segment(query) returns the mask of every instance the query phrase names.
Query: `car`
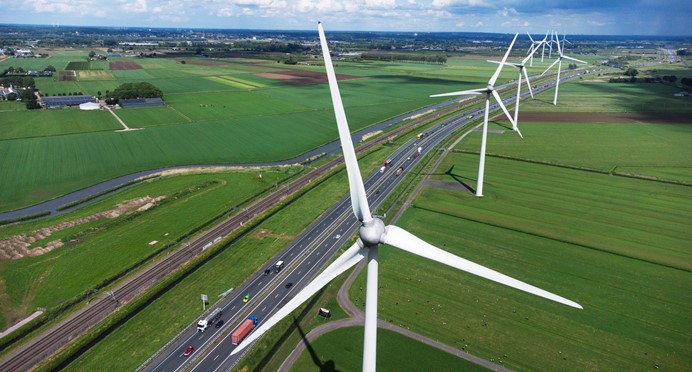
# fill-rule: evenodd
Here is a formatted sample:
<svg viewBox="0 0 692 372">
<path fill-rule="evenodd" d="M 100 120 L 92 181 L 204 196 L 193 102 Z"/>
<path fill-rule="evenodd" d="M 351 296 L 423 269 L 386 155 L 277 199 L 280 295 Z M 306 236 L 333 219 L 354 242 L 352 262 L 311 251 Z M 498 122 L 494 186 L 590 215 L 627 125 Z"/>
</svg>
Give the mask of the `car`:
<svg viewBox="0 0 692 372">
<path fill-rule="evenodd" d="M 287 287 L 287 289 L 292 287 L 293 283 L 292 282 L 288 282 L 285 286 L 286 289 Z"/>
<path fill-rule="evenodd" d="M 335 239 L 338 239 L 342 236 L 340 234 L 336 234 L 335 237 Z"/>
<path fill-rule="evenodd" d="M 244 296 L 243 301 L 245 303 L 247 303 L 251 297 L 250 293 L 248 293 Z"/>
<path fill-rule="evenodd" d="M 270 274 L 271 273 L 271 269 L 266 269 L 264 272 L 264 274 L 265 276 Z"/>
<path fill-rule="evenodd" d="M 187 357 L 187 356 L 191 355 L 194 350 L 194 346 L 190 345 L 186 348 L 186 349 L 184 353 L 183 352 L 183 356 Z"/>
<path fill-rule="evenodd" d="M 218 329 L 219 328 L 224 324 L 224 320 L 220 319 L 220 320 L 216 322 L 215 327 L 216 328 Z"/>
</svg>

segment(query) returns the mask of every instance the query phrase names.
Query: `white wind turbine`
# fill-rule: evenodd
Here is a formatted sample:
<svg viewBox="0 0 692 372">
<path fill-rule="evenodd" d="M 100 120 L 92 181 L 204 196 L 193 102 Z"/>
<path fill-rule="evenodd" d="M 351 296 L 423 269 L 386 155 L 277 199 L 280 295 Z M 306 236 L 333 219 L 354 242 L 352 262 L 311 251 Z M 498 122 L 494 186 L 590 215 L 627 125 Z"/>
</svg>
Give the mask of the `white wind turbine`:
<svg viewBox="0 0 692 372">
<path fill-rule="evenodd" d="M 509 63 L 507 62 L 503 63 L 496 61 L 487 61 L 489 62 L 501 64 L 508 65 L 516 67 L 519 71 L 519 75 L 517 81 L 517 88 L 515 110 L 514 115 L 513 130 L 518 133 L 521 138 L 524 138 L 518 127 L 518 116 L 520 96 L 521 91 L 522 71 L 526 80 L 526 84 L 529 90 L 531 97 L 533 98 L 532 88 L 531 87 L 525 64 L 532 56 L 527 56 L 519 63 Z"/>
<path fill-rule="evenodd" d="M 530 65 L 532 68 L 533 56 L 539 48 L 543 45 L 543 51 L 545 47 L 544 45 L 546 41 L 547 37 L 547 32 L 544 38 L 544 39 L 537 41 L 534 40 L 531 35 L 527 32 L 527 34 L 529 37 L 532 43 L 527 54 L 528 55 L 530 55 Z"/>
<path fill-rule="evenodd" d="M 582 308 L 579 304 L 456 256 L 431 245 L 402 229 L 393 225 L 385 226 L 382 220 L 371 215 L 349 130 L 327 44 L 322 25 L 318 22 L 318 29 L 340 138 L 349 181 L 352 208 L 355 215 L 362 224 L 359 231 L 359 237 L 356 242 L 292 299 L 259 327 L 231 352 L 236 354 L 253 342 L 279 321 L 289 314 L 337 276 L 355 265 L 367 256 L 366 298 L 363 367 L 363 371 L 375 371 L 376 361 L 377 303 L 378 275 L 378 244 L 386 244 L 403 250 L 497 282 L 558 302 L 577 308 Z"/>
<path fill-rule="evenodd" d="M 564 55 L 560 46 L 559 40 L 557 46 L 559 55 L 555 62 L 554 62 L 540 75 L 542 76 L 556 64 L 558 64 L 558 69 L 556 81 L 555 85 L 554 104 L 555 106 L 557 103 L 558 91 L 560 79 L 561 67 L 561 63 L 562 59 L 566 59 L 581 63 L 587 64 L 587 62 Z"/>
<path fill-rule="evenodd" d="M 504 65 L 518 34 L 516 34 L 507 51 L 495 72 L 490 79 L 486 88 L 455 92 L 432 95 L 430 97 L 452 96 L 472 94 L 476 95 L 484 93 L 486 94 L 485 111 L 482 135 L 481 150 L 479 163 L 478 180 L 475 196 L 479 197 L 483 196 L 483 188 L 484 166 L 487 139 L 488 119 L 490 100 L 490 96 L 492 95 L 500 106 L 513 126 L 513 128 L 516 128 L 516 124 L 504 105 L 498 92 L 495 90 L 494 85 Z"/>
</svg>

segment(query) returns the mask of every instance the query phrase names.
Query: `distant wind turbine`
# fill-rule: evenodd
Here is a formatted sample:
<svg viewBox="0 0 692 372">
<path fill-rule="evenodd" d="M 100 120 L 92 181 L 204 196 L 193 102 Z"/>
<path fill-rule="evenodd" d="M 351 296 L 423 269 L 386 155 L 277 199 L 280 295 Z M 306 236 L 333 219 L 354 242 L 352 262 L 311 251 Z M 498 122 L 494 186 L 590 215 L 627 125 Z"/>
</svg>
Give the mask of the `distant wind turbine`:
<svg viewBox="0 0 692 372">
<path fill-rule="evenodd" d="M 530 65 L 532 68 L 533 56 L 539 48 L 543 45 L 543 51 L 545 47 L 544 45 L 546 41 L 547 37 L 547 32 L 544 38 L 544 39 L 537 41 L 534 40 L 531 35 L 527 32 L 527 34 L 529 37 L 532 43 L 527 54 L 528 55 L 530 55 Z"/>
<path fill-rule="evenodd" d="M 559 86 L 561 69 L 561 65 L 562 59 L 566 59 L 585 64 L 587 64 L 587 62 L 564 55 L 559 42 L 557 43 L 558 51 L 559 55 L 555 62 L 554 62 L 540 75 L 542 76 L 556 64 L 558 64 L 558 69 L 556 81 L 555 85 L 554 104 L 555 106 L 557 103 L 558 92 Z"/>
<path fill-rule="evenodd" d="M 385 244 L 408 252 L 508 286 L 577 308 L 582 308 L 579 304 L 538 288 L 454 255 L 429 244 L 410 233 L 394 225 L 385 226 L 382 220 L 371 215 L 370 210 L 352 142 L 336 78 L 322 25 L 318 22 L 318 30 L 340 139 L 349 182 L 350 193 L 353 212 L 361 223 L 357 241 L 293 298 L 270 318 L 266 320 L 238 346 L 230 354 L 236 354 L 260 337 L 275 324 L 289 314 L 337 276 L 355 265 L 367 256 L 368 263 L 367 268 L 363 371 L 374 371 L 376 363 L 378 265 L 378 244 Z"/>
<path fill-rule="evenodd" d="M 504 65 L 514 43 L 519 33 L 517 33 L 511 43 L 507 51 L 495 72 L 490 79 L 486 88 L 431 95 L 430 97 L 452 96 L 472 94 L 476 95 L 486 93 L 485 109 L 479 165 L 478 177 L 478 181 L 476 189 L 476 196 L 479 197 L 483 196 L 483 188 L 484 166 L 486 148 L 490 97 L 492 95 L 500 106 L 515 129 L 515 123 L 511 116 L 504 105 L 498 92 L 495 90 L 494 85 Z"/>
<path fill-rule="evenodd" d="M 526 80 L 526 84 L 529 90 L 531 97 L 533 98 L 532 88 L 530 83 L 525 64 L 532 56 L 532 55 L 526 57 L 519 63 L 513 63 L 505 62 L 504 65 L 509 65 L 518 68 L 519 74 L 517 81 L 517 88 L 515 110 L 514 115 L 513 130 L 518 133 L 521 138 L 524 138 L 518 127 L 518 115 L 520 98 L 522 77 L 522 71 L 524 75 Z M 502 64 L 501 62 L 495 61 L 487 61 L 494 63 Z"/>
</svg>

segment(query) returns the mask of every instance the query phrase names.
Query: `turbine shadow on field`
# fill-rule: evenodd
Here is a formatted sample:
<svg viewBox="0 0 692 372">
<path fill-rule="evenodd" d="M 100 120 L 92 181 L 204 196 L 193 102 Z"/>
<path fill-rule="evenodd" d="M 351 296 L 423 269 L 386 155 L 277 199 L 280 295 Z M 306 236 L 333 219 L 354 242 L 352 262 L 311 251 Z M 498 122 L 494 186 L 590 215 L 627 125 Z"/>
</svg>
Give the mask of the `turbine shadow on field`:
<svg viewBox="0 0 692 372">
<path fill-rule="evenodd" d="M 475 194 L 475 189 L 461 179 L 464 178 L 452 172 L 455 166 L 454 163 L 444 174 L 448 175 L 465 188 L 471 193 Z"/>
<path fill-rule="evenodd" d="M 318 367 L 320 372 L 338 372 L 335 367 L 335 364 L 333 360 L 329 360 L 323 363 L 321 361 L 319 357 L 311 345 L 300 325 L 296 322 L 296 327 L 307 350 L 309 352 L 314 364 Z"/>
</svg>

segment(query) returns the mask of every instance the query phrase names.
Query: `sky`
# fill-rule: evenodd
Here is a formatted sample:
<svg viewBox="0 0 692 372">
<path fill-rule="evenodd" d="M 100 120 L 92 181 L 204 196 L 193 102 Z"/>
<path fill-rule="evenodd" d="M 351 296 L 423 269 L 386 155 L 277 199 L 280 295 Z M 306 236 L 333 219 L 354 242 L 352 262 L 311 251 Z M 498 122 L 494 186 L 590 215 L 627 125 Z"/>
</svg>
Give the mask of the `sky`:
<svg viewBox="0 0 692 372">
<path fill-rule="evenodd" d="M 692 0 L 537 0 L 531 1 L 509 0 L 108 0 L 0 0 L 0 24 L 37 24 L 77 26 L 150 27 L 293 30 L 309 30 L 314 28 L 317 21 L 322 21 L 326 30 L 372 31 L 461 32 L 522 33 L 545 34 L 549 29 L 568 34 L 613 35 L 643 35 L 692 36 Z"/>
</svg>

